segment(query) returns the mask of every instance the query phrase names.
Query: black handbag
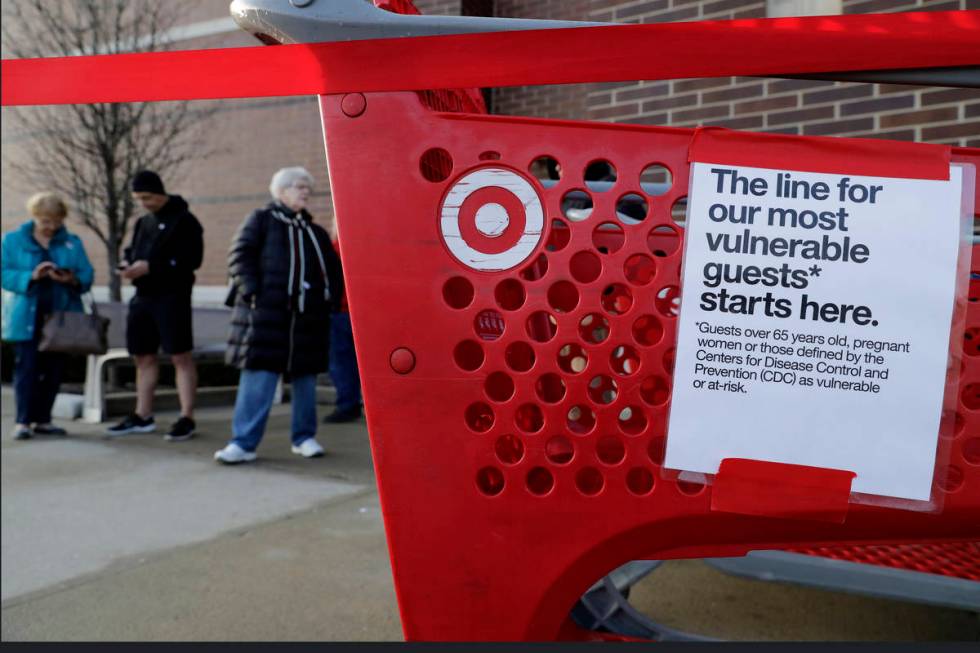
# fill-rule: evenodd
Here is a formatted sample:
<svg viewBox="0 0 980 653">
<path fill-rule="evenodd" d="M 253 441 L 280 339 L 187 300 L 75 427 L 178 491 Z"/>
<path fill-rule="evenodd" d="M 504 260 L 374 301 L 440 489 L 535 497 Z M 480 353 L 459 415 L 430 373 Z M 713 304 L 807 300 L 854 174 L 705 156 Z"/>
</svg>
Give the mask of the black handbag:
<svg viewBox="0 0 980 653">
<path fill-rule="evenodd" d="M 109 318 L 99 315 L 94 301 L 91 302 L 91 313 L 71 311 L 57 311 L 47 316 L 44 324 L 38 350 L 73 354 L 98 355 L 106 354 L 108 347 L 108 336 Z"/>
</svg>

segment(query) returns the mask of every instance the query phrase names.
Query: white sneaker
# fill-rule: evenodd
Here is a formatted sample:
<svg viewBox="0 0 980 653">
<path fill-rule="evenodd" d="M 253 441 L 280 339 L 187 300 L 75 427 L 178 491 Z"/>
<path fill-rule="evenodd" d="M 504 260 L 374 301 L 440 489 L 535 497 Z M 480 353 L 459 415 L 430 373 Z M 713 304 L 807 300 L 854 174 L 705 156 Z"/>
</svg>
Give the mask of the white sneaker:
<svg viewBox="0 0 980 653">
<path fill-rule="evenodd" d="M 320 444 L 312 437 L 305 440 L 298 446 L 294 445 L 291 450 L 294 454 L 298 454 L 308 458 L 320 457 L 324 455 L 324 450 Z"/>
<path fill-rule="evenodd" d="M 247 452 L 238 445 L 234 443 L 229 443 L 228 445 L 214 454 L 215 460 L 225 464 L 235 464 L 254 461 L 257 457 L 254 452 Z"/>
</svg>

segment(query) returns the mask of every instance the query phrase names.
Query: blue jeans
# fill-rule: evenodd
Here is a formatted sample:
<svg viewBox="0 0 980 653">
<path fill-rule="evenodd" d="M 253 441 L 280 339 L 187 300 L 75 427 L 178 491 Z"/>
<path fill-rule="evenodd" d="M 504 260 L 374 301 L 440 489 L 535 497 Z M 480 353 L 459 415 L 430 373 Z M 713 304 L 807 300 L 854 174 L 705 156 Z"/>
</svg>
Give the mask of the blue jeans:
<svg viewBox="0 0 980 653">
<path fill-rule="evenodd" d="M 262 439 L 280 375 L 271 371 L 243 369 L 241 373 L 232 422 L 233 442 L 248 452 L 254 452 Z M 291 384 L 292 404 L 292 426 L 291 438 L 293 445 L 297 446 L 306 440 L 315 436 L 317 428 L 316 403 L 316 375 L 305 375 L 292 378 Z"/>
<path fill-rule="evenodd" d="M 39 336 L 29 341 L 14 342 L 15 361 L 13 378 L 15 392 L 16 414 L 16 424 L 48 424 L 51 420 L 51 410 L 58 392 L 67 358 L 66 354 L 60 353 L 38 351 Z"/>
<path fill-rule="evenodd" d="M 359 375 L 354 347 L 354 343 L 349 312 L 339 312 L 331 315 L 331 322 L 329 368 L 329 374 L 337 392 L 336 411 L 346 411 L 360 408 L 362 401 Z"/>
</svg>

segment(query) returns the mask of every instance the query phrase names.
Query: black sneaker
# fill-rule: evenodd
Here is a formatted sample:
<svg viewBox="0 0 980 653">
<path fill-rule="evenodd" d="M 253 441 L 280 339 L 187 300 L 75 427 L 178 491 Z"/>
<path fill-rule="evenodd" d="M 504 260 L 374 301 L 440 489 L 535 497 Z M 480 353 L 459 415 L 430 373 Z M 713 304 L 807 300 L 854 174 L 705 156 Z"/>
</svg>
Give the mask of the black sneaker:
<svg viewBox="0 0 980 653">
<path fill-rule="evenodd" d="M 324 418 L 324 423 L 344 423 L 354 421 L 360 418 L 362 414 L 360 406 L 358 406 L 353 408 L 341 410 L 336 410 L 332 413 Z"/>
<path fill-rule="evenodd" d="M 67 435 L 66 430 L 62 428 L 49 423 L 50 424 L 42 424 L 36 425 L 33 429 L 33 433 L 37 435 L 63 436 Z"/>
<path fill-rule="evenodd" d="M 106 435 L 110 437 L 114 437 L 134 433 L 149 433 L 154 432 L 156 428 L 154 417 L 143 418 L 138 415 L 133 413 L 117 424 L 110 427 L 106 430 Z"/>
<path fill-rule="evenodd" d="M 182 416 L 173 424 L 169 432 L 163 438 L 168 441 L 183 441 L 192 438 L 195 432 L 196 424 L 194 420 L 190 418 Z"/>
<path fill-rule="evenodd" d="M 24 440 L 32 438 L 32 432 L 30 428 L 26 426 L 16 426 L 14 430 L 12 435 L 14 440 Z"/>
</svg>

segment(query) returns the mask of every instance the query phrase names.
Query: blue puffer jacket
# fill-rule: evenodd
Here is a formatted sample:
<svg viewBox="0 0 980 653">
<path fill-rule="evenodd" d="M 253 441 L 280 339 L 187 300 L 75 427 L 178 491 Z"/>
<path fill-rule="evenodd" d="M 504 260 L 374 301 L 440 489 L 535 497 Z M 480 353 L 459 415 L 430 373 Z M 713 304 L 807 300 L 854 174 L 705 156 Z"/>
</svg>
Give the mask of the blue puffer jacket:
<svg viewBox="0 0 980 653">
<path fill-rule="evenodd" d="M 2 239 L 2 262 L 0 276 L 3 290 L 2 309 L 2 339 L 8 341 L 27 341 L 34 337 L 37 298 L 36 289 L 31 282 L 31 276 L 34 269 L 42 260 L 42 249 L 33 237 L 34 221 L 27 221 L 17 230 L 6 233 Z M 72 271 L 80 285 L 74 288 L 58 283 L 54 284 L 53 311 L 82 311 L 81 294 L 88 291 L 92 285 L 94 273 L 80 239 L 62 227 L 55 233 L 50 242 L 49 250 L 52 261 L 55 265 Z"/>
</svg>

